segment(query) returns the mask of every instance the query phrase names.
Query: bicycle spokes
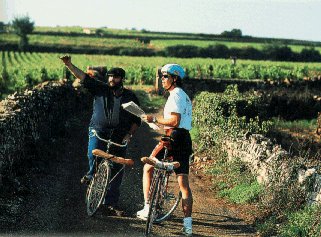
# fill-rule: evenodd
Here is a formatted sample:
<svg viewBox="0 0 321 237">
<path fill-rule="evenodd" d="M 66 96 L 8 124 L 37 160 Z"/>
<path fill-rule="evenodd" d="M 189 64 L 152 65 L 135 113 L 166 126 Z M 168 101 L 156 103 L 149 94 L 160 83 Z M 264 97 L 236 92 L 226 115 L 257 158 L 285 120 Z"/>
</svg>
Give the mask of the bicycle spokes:
<svg viewBox="0 0 321 237">
<path fill-rule="evenodd" d="M 102 162 L 99 166 L 99 167 L 90 184 L 88 188 L 86 200 L 87 206 L 87 213 L 90 217 L 91 216 L 95 213 L 102 202 L 106 194 L 106 188 L 107 188 L 110 175 L 110 168 L 108 164 L 108 162 Z"/>
</svg>

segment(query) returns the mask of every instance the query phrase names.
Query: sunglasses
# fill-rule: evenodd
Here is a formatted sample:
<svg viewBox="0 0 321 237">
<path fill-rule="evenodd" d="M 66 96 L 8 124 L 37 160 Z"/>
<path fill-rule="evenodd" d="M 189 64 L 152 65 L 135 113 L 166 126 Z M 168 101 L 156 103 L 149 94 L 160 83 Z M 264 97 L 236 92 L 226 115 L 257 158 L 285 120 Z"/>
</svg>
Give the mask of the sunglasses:
<svg viewBox="0 0 321 237">
<path fill-rule="evenodd" d="M 167 79 L 168 79 L 168 75 L 162 75 L 162 78 Z"/>
</svg>

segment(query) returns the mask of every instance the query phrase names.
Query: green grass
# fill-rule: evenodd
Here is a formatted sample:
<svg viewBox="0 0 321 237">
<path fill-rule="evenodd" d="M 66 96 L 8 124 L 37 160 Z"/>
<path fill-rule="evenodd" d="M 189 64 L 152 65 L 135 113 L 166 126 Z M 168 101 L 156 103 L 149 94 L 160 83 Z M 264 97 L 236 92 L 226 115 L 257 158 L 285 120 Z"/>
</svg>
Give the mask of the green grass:
<svg viewBox="0 0 321 237">
<path fill-rule="evenodd" d="M 151 42 L 152 46 L 153 46 L 158 49 L 163 49 L 166 47 L 178 45 L 191 45 L 204 48 L 209 46 L 212 45 L 219 44 L 223 44 L 230 48 L 234 47 L 237 48 L 249 47 L 250 46 L 258 49 L 262 49 L 265 44 L 258 43 L 242 42 L 230 42 L 226 41 L 208 40 L 209 41 L 203 40 L 186 40 L 188 39 L 174 40 L 169 39 L 167 40 L 152 40 Z"/>
<path fill-rule="evenodd" d="M 303 120 L 287 121 L 276 118 L 275 119 L 274 117 L 273 122 L 276 128 L 286 129 L 295 130 L 311 130 L 315 129 L 317 125 L 317 121 L 316 119 L 308 120 Z"/>
<path fill-rule="evenodd" d="M 119 47 L 143 48 L 148 46 L 141 43 L 136 38 L 128 39 L 124 39 L 108 37 L 98 37 L 94 34 L 87 36 L 64 36 L 44 35 L 35 33 L 28 36 L 30 45 L 63 46 L 94 47 L 106 48 Z M 167 47 L 178 45 L 191 45 L 204 48 L 216 44 L 222 44 L 230 48 L 239 48 L 252 47 L 261 50 L 270 43 L 242 42 L 240 42 L 221 39 L 218 40 L 212 39 L 205 40 L 197 37 L 184 37 L 180 35 L 165 35 L 166 37 L 162 35 L 147 33 L 143 33 L 139 31 L 111 30 L 109 28 L 106 32 L 119 37 L 120 36 L 155 37 L 161 37 L 161 39 L 152 39 L 149 47 L 153 47 L 157 50 L 162 50 Z M 19 43 L 19 37 L 12 33 L 10 34 L 1 34 L 0 42 L 4 42 Z M 56 32 L 62 32 L 69 33 L 74 32 L 79 33 L 83 33 L 81 28 L 71 28 L 68 32 L 68 27 L 64 28 L 57 28 Z M 303 49 L 307 47 L 303 45 L 286 45 L 291 48 L 293 52 L 299 53 Z M 321 47 L 316 47 L 314 48 L 321 53 Z M 43 28 L 40 32 L 46 32 Z M 177 39 L 170 39 L 174 37 Z"/>
<path fill-rule="evenodd" d="M 127 39 L 107 38 L 103 38 L 92 36 L 93 37 L 79 36 L 57 36 L 47 35 L 33 34 L 28 36 L 29 40 L 29 44 L 34 45 L 57 46 L 64 47 L 68 46 L 72 47 L 97 48 L 105 49 L 107 48 L 122 47 L 127 48 L 125 47 L 138 48 L 145 48 L 146 46 L 141 44 L 140 42 L 134 39 Z M 17 43 L 19 42 L 19 37 L 14 34 L 1 34 L 1 38 L 0 42 L 4 42 Z"/>
<path fill-rule="evenodd" d="M 271 44 L 271 40 L 266 40 L 259 38 L 251 38 L 251 42 L 247 42 L 242 38 L 223 38 L 219 35 L 209 34 L 174 33 L 166 32 L 151 32 L 143 30 L 127 29 L 97 28 L 86 28 L 91 30 L 91 34 L 84 36 L 61 36 L 45 35 L 42 33 L 52 33 L 54 32 L 70 34 L 75 33 L 80 34 L 84 34 L 83 30 L 84 28 L 79 26 L 65 27 L 58 26 L 56 27 L 36 27 L 34 33 L 34 34 L 29 35 L 29 44 L 71 46 L 96 47 L 108 48 L 113 46 L 116 47 L 124 47 L 128 46 L 136 48 L 141 47 L 145 47 L 134 37 L 141 38 L 150 38 L 152 43 L 148 46 L 154 48 L 157 50 L 163 50 L 165 47 L 179 45 L 193 45 L 199 47 L 207 47 L 210 45 L 221 44 L 225 45 L 229 48 L 239 48 L 252 47 L 261 50 L 266 46 Z M 273 42 L 280 45 L 286 45 L 291 48 L 293 52 L 299 53 L 302 49 L 316 45 L 318 45 L 313 47 L 321 53 L 321 45 L 314 42 L 278 39 L 272 39 Z M 12 33 L 10 34 L 1 34 L 0 42 L 6 42 L 17 43 L 19 38 Z M 98 29 L 103 33 L 108 35 L 108 37 L 97 37 L 95 33 Z M 128 37 L 132 37 L 132 39 L 120 39 L 121 36 Z M 117 38 L 112 38 L 113 36 L 117 36 Z M 37 32 L 41 33 L 43 34 L 37 34 Z"/>
<path fill-rule="evenodd" d="M 36 28 L 35 26 L 35 31 L 40 32 L 56 32 L 73 33 L 83 33 L 83 27 L 79 26 L 63 26 L 51 27 L 41 26 L 37 26 Z"/>
<path fill-rule="evenodd" d="M 306 237 L 320 237 L 321 233 L 321 205 L 317 206 L 315 205 L 313 206 L 308 206 L 303 209 L 293 213 L 288 214 L 288 222 L 284 225 L 281 227 L 279 236 L 282 237 L 291 237 L 295 236 Z"/>
<path fill-rule="evenodd" d="M 111 35 L 126 36 L 150 37 L 172 38 L 174 37 L 177 38 L 186 38 L 187 36 L 188 35 L 193 38 L 204 38 L 202 37 L 191 34 L 184 34 L 180 33 L 181 34 L 169 33 L 165 34 L 157 32 L 150 32 L 142 30 L 128 29 L 123 29 L 103 28 L 105 27 L 100 28 L 96 28 L 86 27 L 86 29 L 90 29 L 91 30 L 91 34 L 95 34 L 95 33 L 97 29 L 101 30 L 105 34 Z M 74 33 L 83 33 L 83 27 L 77 26 L 74 26 L 70 27 L 36 27 L 34 33 L 40 32 L 53 32 Z"/>
<path fill-rule="evenodd" d="M 228 47 L 229 48 L 241 48 L 252 47 L 261 50 L 266 46 L 270 44 L 265 43 L 245 42 L 238 42 L 219 40 L 193 40 L 183 39 L 179 40 L 177 39 L 173 40 L 169 39 L 168 40 L 164 39 L 160 39 L 158 40 L 153 40 L 151 41 L 151 45 L 157 49 L 161 50 L 165 48 L 166 47 L 178 45 L 191 45 L 204 48 L 209 46 L 212 45 L 218 44 L 222 44 Z M 302 51 L 302 49 L 307 48 L 306 46 L 294 45 L 286 45 L 292 49 L 292 51 L 298 53 Z M 315 49 L 319 51 L 321 54 L 321 47 L 315 47 Z"/>
<path fill-rule="evenodd" d="M 309 41 L 299 40 L 268 38 L 261 38 L 251 37 L 236 39 L 238 38 L 224 38 L 218 34 L 200 34 L 186 33 L 164 32 L 157 32 L 145 30 L 138 30 L 134 28 L 130 29 L 116 29 L 104 27 L 99 28 L 85 27 L 91 30 L 91 34 L 95 34 L 96 30 L 98 29 L 104 33 L 109 35 L 128 36 L 150 37 L 154 37 L 165 39 L 176 39 L 181 38 L 187 40 L 204 40 L 213 41 L 238 42 L 246 40 L 250 40 L 254 42 L 272 42 L 280 44 L 289 45 L 292 47 L 295 47 L 295 45 L 308 47 L 313 46 L 320 46 L 320 42 Z M 83 33 L 84 27 L 78 26 L 73 26 L 69 27 L 63 26 L 50 27 L 46 27 L 36 26 L 34 32 L 53 32 L 76 33 Z"/>
<path fill-rule="evenodd" d="M 262 185 L 258 184 L 255 178 L 247 167 L 242 161 L 238 160 L 234 160 L 229 162 L 225 159 L 221 158 L 217 158 L 216 163 L 205 171 L 215 177 L 213 180 L 213 185 L 214 189 L 218 191 L 218 196 L 227 198 L 230 202 L 241 204 L 246 203 L 250 203 L 258 199 L 261 194 L 263 190 Z"/>
<path fill-rule="evenodd" d="M 222 197 L 228 197 L 228 199 L 235 203 L 239 204 L 250 203 L 256 200 L 262 192 L 263 190 L 262 186 L 255 181 L 256 182 L 249 183 L 251 184 L 244 183 L 237 185 L 231 189 L 224 189 L 218 194 Z"/>
</svg>

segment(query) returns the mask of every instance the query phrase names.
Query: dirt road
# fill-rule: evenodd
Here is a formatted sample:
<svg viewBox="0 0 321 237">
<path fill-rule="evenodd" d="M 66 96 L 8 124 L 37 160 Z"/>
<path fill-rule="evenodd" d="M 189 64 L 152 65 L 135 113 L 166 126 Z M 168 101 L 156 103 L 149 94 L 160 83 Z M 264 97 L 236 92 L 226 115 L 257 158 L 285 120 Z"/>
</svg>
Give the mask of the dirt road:
<svg viewBox="0 0 321 237">
<path fill-rule="evenodd" d="M 122 209 L 126 210 L 128 217 L 109 217 L 100 211 L 93 217 L 88 217 L 86 213 L 85 198 L 85 186 L 80 184 L 80 179 L 87 169 L 86 149 L 87 145 L 87 123 L 82 121 L 79 125 L 69 129 L 67 135 L 62 139 L 52 140 L 52 152 L 48 156 L 44 155 L 41 160 L 33 161 L 29 171 L 20 180 L 23 184 L 25 191 L 6 199 L 0 198 L 0 236 L 7 236 L 132 236 L 143 236 L 145 222 L 135 218 L 135 213 L 142 208 L 143 199 L 141 182 L 142 174 L 142 165 L 138 158 L 149 154 L 159 138 L 159 134 L 151 130 L 144 124 L 135 135 L 130 144 L 127 155 L 136 161 L 133 168 L 127 168 L 123 181 L 120 205 Z M 192 170 L 190 179 L 194 197 L 194 208 L 193 212 L 194 236 L 255 236 L 255 230 L 240 217 L 238 209 L 227 204 L 223 201 L 215 198 L 208 186 L 209 180 L 204 175 L 196 174 Z M 179 207 L 172 218 L 160 225 L 156 225 L 153 230 L 154 236 L 181 236 L 182 218 L 181 208 Z M 89 121 L 85 117 L 83 121 Z"/>
</svg>

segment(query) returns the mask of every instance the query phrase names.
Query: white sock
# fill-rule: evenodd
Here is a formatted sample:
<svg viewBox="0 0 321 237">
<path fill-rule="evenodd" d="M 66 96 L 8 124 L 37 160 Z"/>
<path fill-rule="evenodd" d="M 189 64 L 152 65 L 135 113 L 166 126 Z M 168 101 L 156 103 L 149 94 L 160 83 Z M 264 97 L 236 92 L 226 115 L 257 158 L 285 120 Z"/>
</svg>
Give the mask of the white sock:
<svg viewBox="0 0 321 237">
<path fill-rule="evenodd" d="M 192 217 L 185 217 L 183 220 L 184 227 L 192 229 Z"/>
<path fill-rule="evenodd" d="M 144 208 L 145 209 L 149 209 L 149 205 L 150 207 L 149 203 L 145 203 Z"/>
</svg>

